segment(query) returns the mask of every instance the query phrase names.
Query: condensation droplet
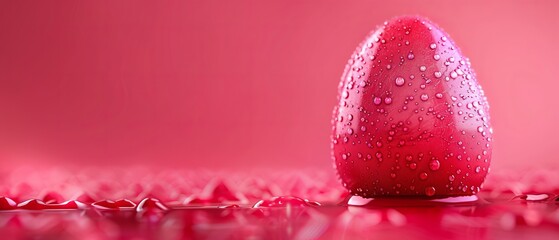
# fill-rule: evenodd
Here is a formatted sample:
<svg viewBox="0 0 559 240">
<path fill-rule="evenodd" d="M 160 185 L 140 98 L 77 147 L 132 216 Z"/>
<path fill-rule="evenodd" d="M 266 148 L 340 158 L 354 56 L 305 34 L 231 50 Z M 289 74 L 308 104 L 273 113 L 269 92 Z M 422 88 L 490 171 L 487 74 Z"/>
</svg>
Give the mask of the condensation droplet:
<svg viewBox="0 0 559 240">
<path fill-rule="evenodd" d="M 426 180 L 428 178 L 428 174 L 425 172 L 421 172 L 419 176 L 421 180 Z"/>
<path fill-rule="evenodd" d="M 441 93 L 437 93 L 435 94 L 436 98 L 440 99 L 443 98 L 443 94 Z"/>
<path fill-rule="evenodd" d="M 427 101 L 429 98 L 430 97 L 426 94 L 422 94 L 420 97 L 421 100 L 423 101 Z"/>
<path fill-rule="evenodd" d="M 458 77 L 458 74 L 457 73 L 453 71 L 454 72 L 451 72 L 450 76 L 454 79 Z"/>
<path fill-rule="evenodd" d="M 429 165 L 429 168 L 433 171 L 435 171 L 439 169 L 440 167 L 440 162 L 437 160 L 432 160 Z"/>
<path fill-rule="evenodd" d="M 425 189 L 425 193 L 427 196 L 431 196 L 435 195 L 436 189 L 433 187 L 426 187 Z"/>
<path fill-rule="evenodd" d="M 414 59 L 415 56 L 414 55 L 411 51 L 409 54 L 408 52 L 407 58 L 410 60 Z"/>
<path fill-rule="evenodd" d="M 397 77 L 395 80 L 396 87 L 397 86 L 403 86 L 405 83 L 405 79 L 401 77 Z"/>
<path fill-rule="evenodd" d="M 433 43 L 432 44 L 431 43 L 429 47 L 431 48 L 429 49 L 434 49 L 438 46 L 434 43 Z"/>
<path fill-rule="evenodd" d="M 387 96 L 384 100 L 385 104 L 391 104 L 392 102 L 392 98 L 388 97 Z"/>
<path fill-rule="evenodd" d="M 383 100 L 379 97 L 374 97 L 373 99 L 373 103 L 376 105 L 380 105 L 382 101 Z"/>
</svg>

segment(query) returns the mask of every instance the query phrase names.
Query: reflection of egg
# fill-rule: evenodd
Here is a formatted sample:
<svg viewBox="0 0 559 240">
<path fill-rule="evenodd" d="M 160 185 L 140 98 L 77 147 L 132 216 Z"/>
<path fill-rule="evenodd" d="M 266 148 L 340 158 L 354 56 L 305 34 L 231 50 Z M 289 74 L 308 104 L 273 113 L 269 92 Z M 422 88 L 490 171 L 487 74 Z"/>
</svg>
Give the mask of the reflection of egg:
<svg viewBox="0 0 559 240">
<path fill-rule="evenodd" d="M 379 196 L 438 197 L 472 195 L 479 191 L 489 169 L 492 145 L 492 131 L 488 113 L 489 106 L 470 64 L 446 33 L 427 20 L 419 17 L 401 17 L 389 21 L 365 38 L 350 59 L 342 77 L 339 92 L 339 105 L 334 109 L 332 142 L 333 156 L 339 176 L 343 184 L 352 194 L 367 197 Z"/>
</svg>

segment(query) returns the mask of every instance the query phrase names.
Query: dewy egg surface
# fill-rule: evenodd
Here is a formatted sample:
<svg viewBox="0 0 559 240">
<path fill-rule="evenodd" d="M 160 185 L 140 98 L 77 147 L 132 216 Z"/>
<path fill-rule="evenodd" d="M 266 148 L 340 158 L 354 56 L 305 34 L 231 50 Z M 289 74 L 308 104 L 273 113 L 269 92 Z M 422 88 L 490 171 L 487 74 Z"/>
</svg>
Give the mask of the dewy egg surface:
<svg viewBox="0 0 559 240">
<path fill-rule="evenodd" d="M 353 194 L 368 197 L 402 197 L 435 198 L 470 195 L 478 193 L 489 170 L 492 148 L 492 131 L 487 100 L 468 59 L 464 56 L 451 38 L 437 26 L 426 19 L 414 16 L 394 18 L 369 34 L 357 48 L 349 60 L 341 79 L 339 87 L 339 104 L 335 107 L 333 117 L 332 154 L 341 183 Z"/>
</svg>

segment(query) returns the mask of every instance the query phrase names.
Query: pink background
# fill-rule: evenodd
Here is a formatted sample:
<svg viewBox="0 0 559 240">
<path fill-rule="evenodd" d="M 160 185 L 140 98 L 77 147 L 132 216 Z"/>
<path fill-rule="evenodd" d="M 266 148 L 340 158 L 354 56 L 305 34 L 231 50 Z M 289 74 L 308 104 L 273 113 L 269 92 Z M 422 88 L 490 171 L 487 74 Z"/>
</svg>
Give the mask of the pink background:
<svg viewBox="0 0 559 240">
<path fill-rule="evenodd" d="M 339 78 L 350 54 L 369 31 L 389 18 L 404 14 L 421 14 L 436 22 L 447 31 L 470 58 L 489 99 L 495 134 L 493 167 L 557 166 L 558 108 L 559 67 L 556 60 L 559 55 L 559 1 L 342 1 L 155 1 L 148 3 L 137 1 L 43 1 L 0 1 L 0 164 L 5 166 L 34 164 L 101 165 L 151 164 L 164 167 L 288 167 L 331 166 L 329 144 L 330 120 Z"/>
</svg>

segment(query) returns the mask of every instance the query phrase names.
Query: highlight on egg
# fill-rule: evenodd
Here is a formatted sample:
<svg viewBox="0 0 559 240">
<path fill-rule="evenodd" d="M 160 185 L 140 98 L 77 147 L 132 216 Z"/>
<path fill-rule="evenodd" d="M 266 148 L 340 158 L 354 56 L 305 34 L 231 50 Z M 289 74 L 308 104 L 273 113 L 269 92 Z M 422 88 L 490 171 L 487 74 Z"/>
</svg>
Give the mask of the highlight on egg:
<svg viewBox="0 0 559 240">
<path fill-rule="evenodd" d="M 490 167 L 492 148 L 492 130 L 489 114 L 489 105 L 468 58 L 464 56 L 454 41 L 439 27 L 427 19 L 417 16 L 405 16 L 392 19 L 370 33 L 359 45 L 348 61 L 340 82 L 338 95 L 339 103 L 334 109 L 332 124 L 332 156 L 340 181 L 352 194 L 368 198 L 382 197 L 438 198 L 473 195 L 480 191 Z"/>
</svg>

